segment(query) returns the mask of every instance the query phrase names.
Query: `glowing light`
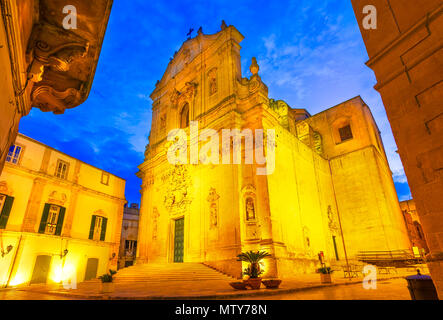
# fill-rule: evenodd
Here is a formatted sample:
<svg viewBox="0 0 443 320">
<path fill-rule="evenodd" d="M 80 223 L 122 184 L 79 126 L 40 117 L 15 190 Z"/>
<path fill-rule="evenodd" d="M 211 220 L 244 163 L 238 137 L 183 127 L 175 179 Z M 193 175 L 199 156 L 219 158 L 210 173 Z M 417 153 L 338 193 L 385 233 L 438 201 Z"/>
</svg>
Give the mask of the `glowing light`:
<svg viewBox="0 0 443 320">
<path fill-rule="evenodd" d="M 22 284 L 26 282 L 26 281 L 23 275 L 22 274 L 18 274 L 14 277 L 13 281 L 12 279 L 9 285 L 12 286 L 17 286 Z"/>
<path fill-rule="evenodd" d="M 64 281 L 72 280 L 72 278 L 76 271 L 76 269 L 74 265 L 70 263 L 66 263 L 63 267 L 60 265 L 54 268 L 52 273 L 51 276 L 51 280 L 54 282 L 58 283 Z"/>
</svg>

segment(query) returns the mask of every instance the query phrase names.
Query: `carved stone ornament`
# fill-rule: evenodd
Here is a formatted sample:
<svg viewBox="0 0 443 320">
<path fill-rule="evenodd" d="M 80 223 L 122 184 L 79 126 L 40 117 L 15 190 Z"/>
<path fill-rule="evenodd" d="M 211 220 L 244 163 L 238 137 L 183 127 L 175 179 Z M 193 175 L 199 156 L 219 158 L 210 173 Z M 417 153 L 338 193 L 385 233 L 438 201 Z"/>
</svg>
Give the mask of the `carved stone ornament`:
<svg viewBox="0 0 443 320">
<path fill-rule="evenodd" d="M 210 221 L 210 229 L 216 228 L 218 225 L 218 215 L 219 207 L 218 200 L 220 197 L 217 193 L 215 188 L 210 188 L 209 194 L 207 198 L 208 203 L 209 201 Z"/>
<path fill-rule="evenodd" d="M 64 205 L 67 199 L 67 197 L 65 193 L 63 193 L 56 191 L 52 191 L 49 196 L 48 201 L 48 203 L 51 203 L 62 206 Z"/>
<path fill-rule="evenodd" d="M 190 191 L 191 179 L 190 175 L 188 171 L 188 167 L 184 165 L 173 165 L 166 174 L 161 177 L 163 183 L 165 187 L 164 205 L 167 210 L 171 213 L 180 213 L 186 211 L 189 204 L 193 201 L 190 198 Z"/>
<path fill-rule="evenodd" d="M 9 195 L 7 196 L 12 196 L 13 192 L 11 188 L 6 181 L 0 181 L 0 194 Z"/>
<path fill-rule="evenodd" d="M 153 231 L 152 232 L 152 239 L 155 240 L 157 239 L 158 233 L 158 219 L 160 215 L 157 208 L 155 207 L 153 207 L 152 220 Z"/>
<path fill-rule="evenodd" d="M 338 230 L 339 229 L 332 210 L 331 206 L 329 205 L 327 210 L 328 220 L 328 226 L 330 230 L 333 234 L 336 234 Z"/>
<path fill-rule="evenodd" d="M 33 27 L 26 45 L 26 60 L 28 64 L 28 82 L 30 90 L 30 107 L 36 107 L 44 111 L 49 111 L 59 114 L 64 113 L 65 109 L 76 107 L 85 101 L 91 88 L 113 0 L 96 0 L 93 5 L 87 2 L 79 0 L 73 0 L 69 4 L 75 7 L 78 13 L 76 27 L 71 29 L 65 27 L 63 23 L 67 15 L 62 11 L 63 5 L 58 1 L 41 0 L 32 5 L 26 5 L 27 9 L 33 10 L 32 14 L 35 18 L 33 22 Z"/>
</svg>

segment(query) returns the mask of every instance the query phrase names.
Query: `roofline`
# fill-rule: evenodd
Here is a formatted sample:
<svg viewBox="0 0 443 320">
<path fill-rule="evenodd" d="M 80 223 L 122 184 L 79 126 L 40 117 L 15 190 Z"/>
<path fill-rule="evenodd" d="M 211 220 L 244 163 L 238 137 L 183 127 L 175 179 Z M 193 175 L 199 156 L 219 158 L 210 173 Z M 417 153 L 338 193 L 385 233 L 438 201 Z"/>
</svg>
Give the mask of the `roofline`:
<svg viewBox="0 0 443 320">
<path fill-rule="evenodd" d="M 99 170 L 109 174 L 113 176 L 126 182 L 126 179 L 124 179 L 112 173 L 102 169 L 98 167 L 85 162 L 68 154 L 57 149 L 32 138 L 23 134 L 19 132 L 19 133 L 16 135 L 36 143 L 52 150 L 62 154 L 82 163 Z"/>
</svg>

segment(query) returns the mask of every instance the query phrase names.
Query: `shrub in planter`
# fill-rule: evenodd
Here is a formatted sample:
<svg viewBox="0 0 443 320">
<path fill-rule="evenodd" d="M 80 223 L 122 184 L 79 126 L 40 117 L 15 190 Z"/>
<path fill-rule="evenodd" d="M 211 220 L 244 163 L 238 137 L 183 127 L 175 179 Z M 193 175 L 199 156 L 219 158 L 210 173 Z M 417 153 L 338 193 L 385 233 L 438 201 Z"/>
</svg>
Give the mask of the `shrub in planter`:
<svg viewBox="0 0 443 320">
<path fill-rule="evenodd" d="M 318 271 L 316 272 L 320 273 L 321 281 L 321 283 L 332 283 L 332 280 L 331 275 L 333 271 L 330 267 L 322 267 L 316 270 Z"/>
<path fill-rule="evenodd" d="M 114 288 L 113 277 L 117 272 L 115 270 L 111 270 L 110 268 L 109 273 L 108 273 L 101 276 L 98 278 L 101 280 L 102 284 L 102 293 L 110 293 L 114 292 Z"/>
<path fill-rule="evenodd" d="M 266 257 L 270 256 L 270 254 L 264 251 L 259 251 L 255 252 L 251 251 L 247 251 L 249 252 L 242 253 L 237 256 L 239 261 L 248 262 L 249 266 L 244 270 L 243 274 L 249 276 L 249 278 L 243 281 L 252 289 L 259 289 L 261 285 L 261 280 L 260 276 L 263 272 L 260 266 L 260 262 Z"/>
</svg>

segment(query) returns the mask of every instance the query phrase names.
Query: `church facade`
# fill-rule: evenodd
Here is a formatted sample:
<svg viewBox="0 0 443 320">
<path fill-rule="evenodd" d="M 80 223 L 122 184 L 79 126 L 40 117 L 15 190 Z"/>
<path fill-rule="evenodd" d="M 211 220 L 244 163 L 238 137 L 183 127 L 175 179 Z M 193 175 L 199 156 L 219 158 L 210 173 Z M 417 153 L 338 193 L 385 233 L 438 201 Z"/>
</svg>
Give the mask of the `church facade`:
<svg viewBox="0 0 443 320">
<path fill-rule="evenodd" d="M 269 99 L 267 85 L 260 79 L 258 62 L 253 57 L 250 69 L 252 76 L 248 78 L 241 77 L 240 44 L 243 37 L 237 29 L 223 22 L 219 33 L 206 36 L 200 29 L 197 36 L 186 41 L 174 56 L 152 94 L 152 125 L 144 161 L 139 167 L 138 175 L 142 180 L 140 218 L 137 254 L 137 263 L 160 263 L 201 262 L 233 276 L 240 276 L 243 267 L 236 257 L 241 252 L 252 250 L 265 250 L 272 255 L 264 261 L 265 277 L 285 277 L 297 274 L 314 272 L 321 252 L 329 263 L 344 263 L 346 258 L 351 259 L 360 251 L 410 249 L 410 243 L 398 201 L 391 173 L 377 126 L 368 107 L 359 96 L 311 116 L 307 110 L 292 108 L 284 101 Z M 170 131 L 181 127 L 189 136 L 188 145 L 205 146 L 205 140 L 195 136 L 190 128 L 191 122 L 198 123 L 199 129 L 209 128 L 219 132 L 225 129 L 275 130 L 274 148 L 275 168 L 266 175 L 257 174 L 264 165 L 256 163 L 224 164 L 204 163 L 172 164 L 168 160 L 168 150 L 174 142 L 167 138 Z M 265 135 L 264 144 L 269 149 L 270 138 Z"/>
</svg>

